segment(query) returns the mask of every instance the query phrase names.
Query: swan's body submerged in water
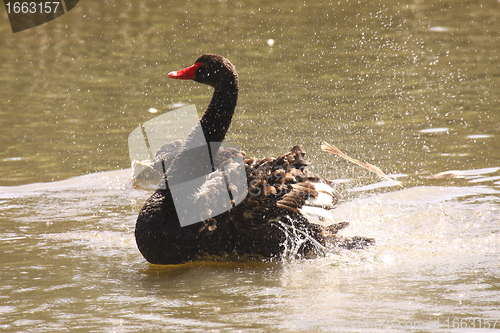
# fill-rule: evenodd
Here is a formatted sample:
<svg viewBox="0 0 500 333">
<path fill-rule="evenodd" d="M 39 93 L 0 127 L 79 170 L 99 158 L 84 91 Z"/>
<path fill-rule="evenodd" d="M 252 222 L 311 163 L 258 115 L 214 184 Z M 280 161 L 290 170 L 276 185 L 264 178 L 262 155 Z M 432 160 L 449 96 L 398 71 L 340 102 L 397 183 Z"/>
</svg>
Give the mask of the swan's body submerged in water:
<svg viewBox="0 0 500 333">
<path fill-rule="evenodd" d="M 204 178 L 198 176 L 198 183 L 189 203 L 194 210 L 208 210 L 210 200 L 216 200 L 222 192 L 232 191 L 243 200 L 235 204 L 234 197 L 230 207 L 220 214 L 182 227 L 174 201 L 171 181 L 163 180 L 162 184 L 146 202 L 138 216 L 135 233 L 137 244 L 143 256 L 152 264 L 176 264 L 195 260 L 207 254 L 220 256 L 233 255 L 247 255 L 270 259 L 279 259 L 287 255 L 302 257 L 323 252 L 328 240 L 347 248 L 358 248 L 371 244 L 374 240 L 361 237 L 348 239 L 337 236 L 337 231 L 348 223 L 327 224 L 331 219 L 329 212 L 337 202 L 337 197 L 329 181 L 308 171 L 304 152 L 300 146 L 293 147 L 291 151 L 277 158 L 252 159 L 233 149 L 219 149 L 219 143 L 223 141 L 230 124 L 236 106 L 238 94 L 238 77 L 234 67 L 227 59 L 216 55 L 203 55 L 191 66 L 180 71 L 169 73 L 169 77 L 176 79 L 191 79 L 198 82 L 211 85 L 215 89 L 211 102 L 201 118 L 199 124 L 183 142 L 175 144 L 176 153 L 173 158 L 168 158 L 160 151 L 156 158 L 156 170 L 165 170 L 167 175 L 180 174 L 192 179 L 192 174 L 199 174 L 201 166 L 192 153 L 187 153 L 201 133 L 210 146 L 212 165 L 222 166 L 226 173 L 214 172 Z M 217 181 L 217 178 L 231 177 L 231 173 L 238 167 L 238 160 L 242 160 L 247 183 L 244 187 Z M 237 193 L 240 188 L 245 188 L 246 193 Z M 219 184 L 227 184 L 226 188 Z"/>
</svg>

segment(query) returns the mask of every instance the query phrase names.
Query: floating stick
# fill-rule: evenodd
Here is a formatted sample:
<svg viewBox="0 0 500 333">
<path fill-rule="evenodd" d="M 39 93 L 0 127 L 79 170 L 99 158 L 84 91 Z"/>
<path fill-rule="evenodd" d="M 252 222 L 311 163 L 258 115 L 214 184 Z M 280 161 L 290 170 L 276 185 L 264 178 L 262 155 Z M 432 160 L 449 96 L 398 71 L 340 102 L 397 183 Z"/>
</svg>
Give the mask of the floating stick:
<svg viewBox="0 0 500 333">
<path fill-rule="evenodd" d="M 358 160 L 352 158 L 348 156 L 342 152 L 336 147 L 329 144 L 325 142 L 323 142 L 321 146 L 321 149 L 333 155 L 337 155 L 349 161 L 350 162 L 362 167 L 372 172 L 385 179 L 386 180 L 397 182 L 399 183 L 398 185 L 402 186 L 401 183 L 389 177 L 377 167 L 372 165 L 368 163 L 364 163 Z"/>
</svg>

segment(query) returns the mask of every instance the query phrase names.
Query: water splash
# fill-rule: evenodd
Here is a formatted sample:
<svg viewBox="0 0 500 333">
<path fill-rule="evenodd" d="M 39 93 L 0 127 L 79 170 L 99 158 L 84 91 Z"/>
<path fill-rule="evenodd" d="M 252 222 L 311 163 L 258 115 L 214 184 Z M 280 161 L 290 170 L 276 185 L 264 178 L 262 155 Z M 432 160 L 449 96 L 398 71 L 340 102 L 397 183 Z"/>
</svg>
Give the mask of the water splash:
<svg viewBox="0 0 500 333">
<path fill-rule="evenodd" d="M 326 255 L 326 247 L 321 244 L 310 235 L 295 226 L 293 221 L 290 217 L 286 216 L 285 218 L 289 223 L 278 221 L 276 223 L 286 236 L 286 240 L 283 244 L 283 260 L 292 260 L 300 257 L 299 252 L 302 246 L 309 242 L 313 245 L 313 249 L 310 254 L 322 255 Z"/>
</svg>

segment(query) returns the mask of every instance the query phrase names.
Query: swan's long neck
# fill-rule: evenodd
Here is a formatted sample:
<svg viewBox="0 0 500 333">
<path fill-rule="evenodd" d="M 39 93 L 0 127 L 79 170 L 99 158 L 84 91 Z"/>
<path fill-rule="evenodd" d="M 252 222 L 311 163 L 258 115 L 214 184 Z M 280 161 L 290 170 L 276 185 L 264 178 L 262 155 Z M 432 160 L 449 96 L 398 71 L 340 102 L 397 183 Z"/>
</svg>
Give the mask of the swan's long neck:
<svg viewBox="0 0 500 333">
<path fill-rule="evenodd" d="M 197 161 L 204 158 L 201 157 L 205 151 L 203 147 L 199 152 L 196 147 L 200 147 L 200 142 L 204 147 L 206 143 L 201 143 L 199 137 L 204 137 L 205 141 L 209 148 L 208 153 L 213 172 L 213 154 L 218 151 L 220 145 L 224 140 L 227 132 L 230 126 L 237 102 L 238 94 L 238 85 L 237 74 L 232 79 L 215 88 L 211 101 L 201 118 L 197 126 L 194 127 L 184 143 L 184 150 L 187 154 L 181 153 L 173 162 L 170 170 L 180 175 L 197 175 L 206 174 L 205 166 L 206 161 Z"/>
<path fill-rule="evenodd" d="M 228 81 L 219 87 L 216 87 L 210 103 L 200 120 L 204 135 L 207 142 L 221 142 L 223 141 L 231 123 L 236 106 L 238 97 L 238 85 L 237 76 L 232 80 Z"/>
<path fill-rule="evenodd" d="M 211 101 L 199 122 L 193 129 L 184 142 L 182 151 L 174 160 L 167 174 L 174 174 L 183 179 L 188 179 L 193 178 L 192 175 L 200 176 L 207 173 L 207 171 L 213 171 L 213 156 L 214 152 L 218 151 L 220 144 L 224 139 L 231 123 L 237 102 L 238 94 L 238 83 L 236 74 L 233 81 L 228 81 L 223 85 L 215 89 Z M 209 154 L 208 158 L 212 169 L 208 170 L 207 160 L 202 157 L 205 153 Z M 199 141 L 203 135 L 209 148 L 207 152 L 205 143 Z M 205 148 L 199 146 L 202 144 Z"/>
</svg>

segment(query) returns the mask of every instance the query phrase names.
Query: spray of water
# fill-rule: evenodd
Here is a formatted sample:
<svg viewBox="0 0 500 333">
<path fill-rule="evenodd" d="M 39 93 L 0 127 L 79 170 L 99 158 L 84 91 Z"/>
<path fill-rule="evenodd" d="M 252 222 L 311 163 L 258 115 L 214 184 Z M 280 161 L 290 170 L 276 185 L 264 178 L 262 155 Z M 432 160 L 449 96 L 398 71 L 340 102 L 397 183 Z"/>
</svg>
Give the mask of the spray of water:
<svg viewBox="0 0 500 333">
<path fill-rule="evenodd" d="M 309 252 L 311 253 L 319 255 L 326 255 L 326 247 L 321 244 L 310 235 L 305 232 L 294 225 L 294 221 L 290 217 L 286 216 L 285 218 L 288 223 L 281 221 L 275 222 L 278 226 L 283 232 L 285 234 L 286 238 L 283 244 L 283 260 L 292 260 L 300 257 L 299 251 L 304 244 L 310 243 L 314 246 L 313 250 Z"/>
</svg>

